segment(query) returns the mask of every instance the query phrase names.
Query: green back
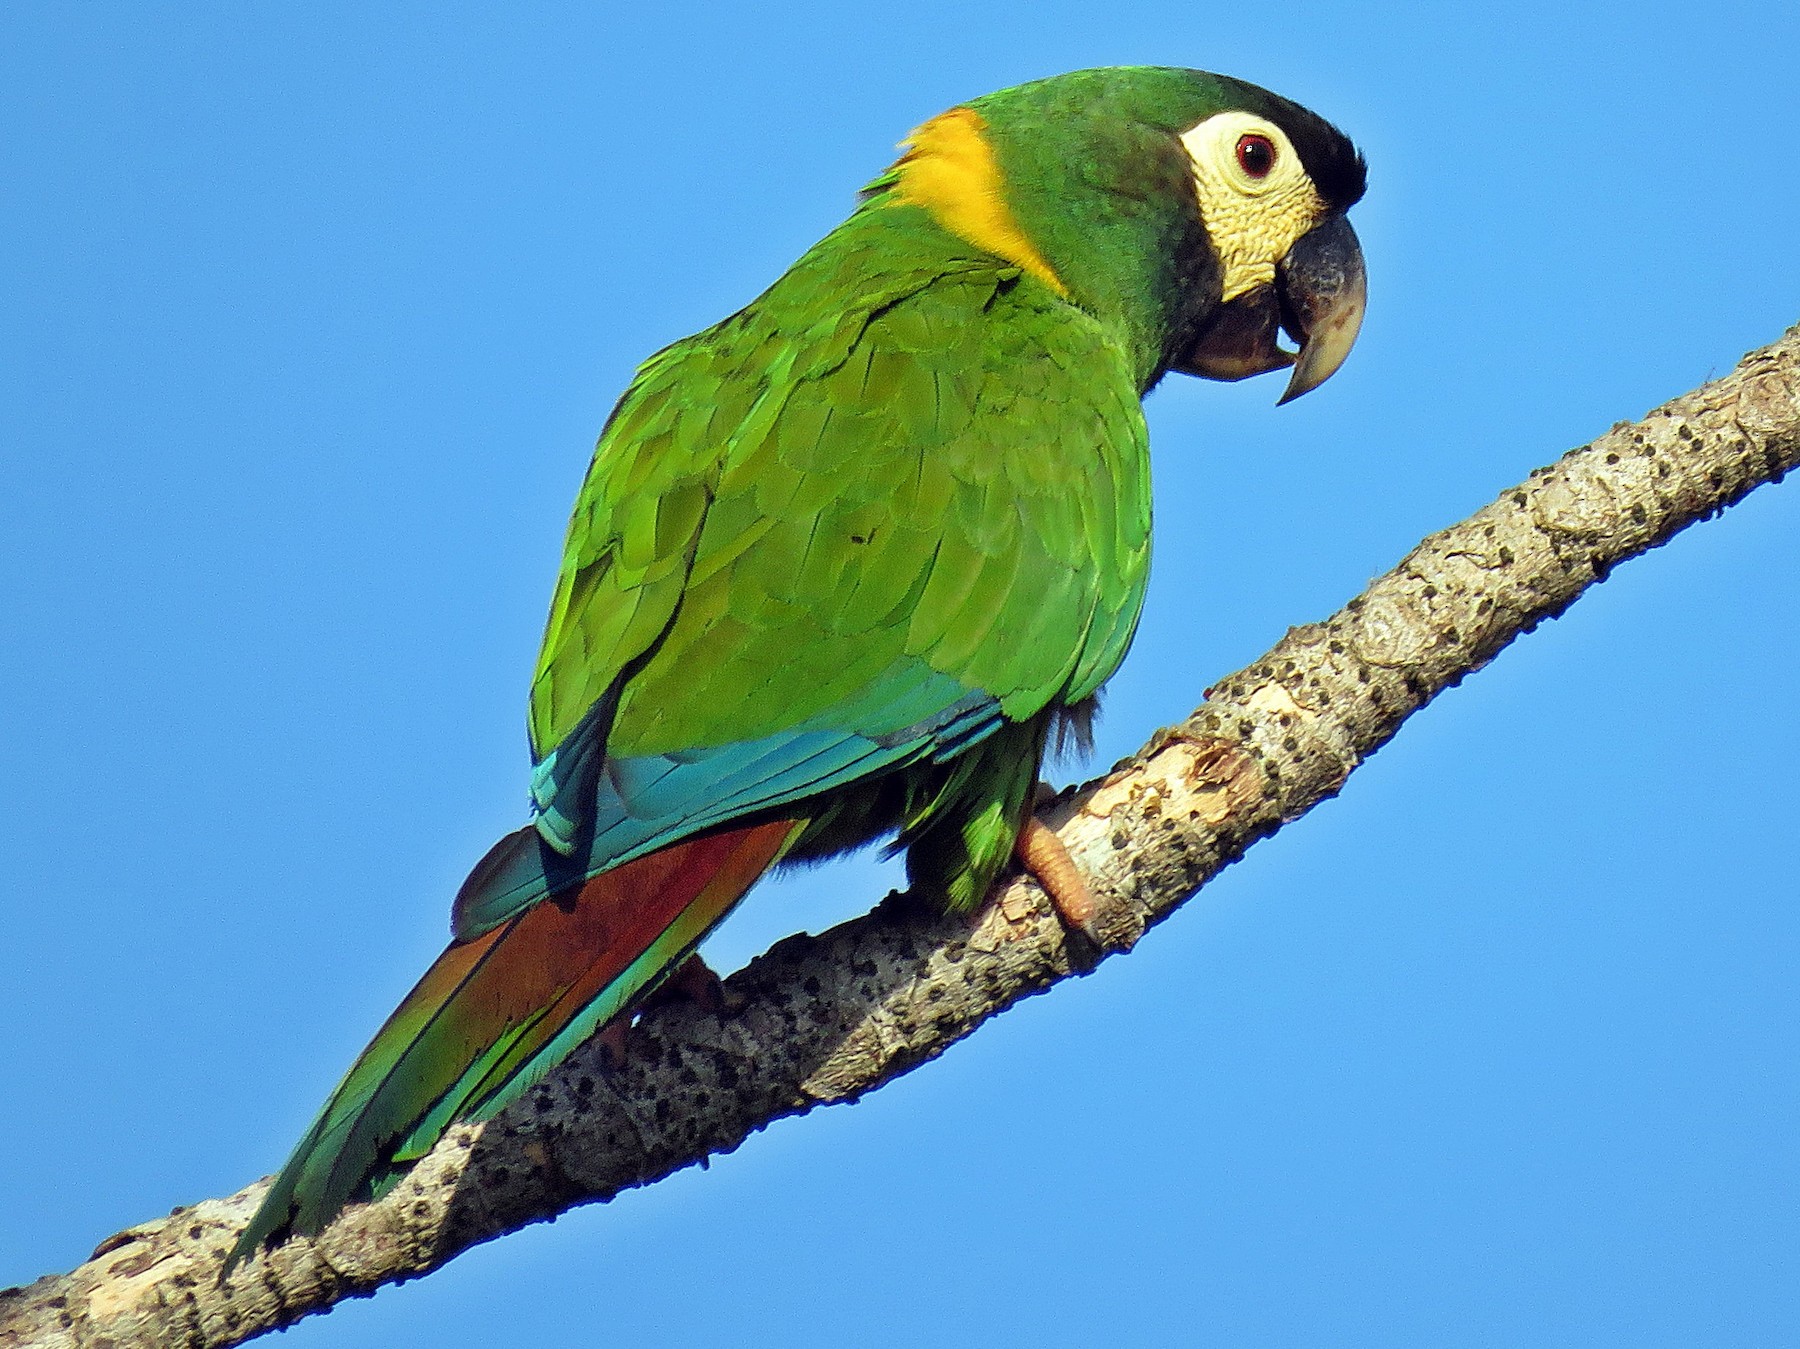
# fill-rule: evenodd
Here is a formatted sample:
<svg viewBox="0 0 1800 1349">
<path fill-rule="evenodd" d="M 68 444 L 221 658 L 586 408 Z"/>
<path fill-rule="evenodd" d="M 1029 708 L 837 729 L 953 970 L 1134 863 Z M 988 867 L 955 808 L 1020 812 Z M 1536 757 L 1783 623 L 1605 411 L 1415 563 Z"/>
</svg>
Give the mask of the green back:
<svg viewBox="0 0 1800 1349">
<path fill-rule="evenodd" d="M 531 739 L 540 758 L 559 744 L 598 700 L 617 700 L 606 740 L 608 756 L 648 756 L 754 741 L 809 723 L 877 737 L 918 720 L 917 692 L 930 672 L 995 696 L 1009 721 L 1090 695 L 1123 658 L 1147 578 L 1150 517 L 1145 433 L 1133 369 L 1111 331 L 1037 281 L 947 235 L 920 209 L 874 198 L 747 309 L 648 360 L 610 419 L 576 506 L 532 694 Z"/>
</svg>

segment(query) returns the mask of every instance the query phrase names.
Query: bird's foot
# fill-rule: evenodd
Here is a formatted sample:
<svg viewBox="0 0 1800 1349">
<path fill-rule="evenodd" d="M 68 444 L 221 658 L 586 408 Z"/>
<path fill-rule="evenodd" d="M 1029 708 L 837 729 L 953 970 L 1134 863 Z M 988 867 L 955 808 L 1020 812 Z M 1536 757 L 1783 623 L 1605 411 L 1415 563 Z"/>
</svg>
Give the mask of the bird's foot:
<svg viewBox="0 0 1800 1349">
<path fill-rule="evenodd" d="M 678 1000 L 687 1001 L 714 1015 L 729 1015 L 742 1009 L 745 1000 L 742 995 L 727 989 L 721 977 L 709 967 L 697 952 L 685 958 L 660 985 L 645 1006 L 652 1006 Z"/>
<path fill-rule="evenodd" d="M 1101 944 L 1094 922 L 1097 909 L 1093 896 L 1059 837 L 1033 815 L 1028 815 L 1015 843 L 1015 855 L 1021 864 L 1037 881 L 1065 926 L 1077 930 L 1097 945 Z M 1046 786 L 1040 783 L 1038 799 L 1042 800 Z"/>
<path fill-rule="evenodd" d="M 628 1059 L 628 1041 L 630 1026 L 630 1016 L 616 1017 L 600 1030 L 595 1038 L 599 1045 L 602 1065 L 607 1071 L 615 1071 L 623 1067 Z"/>
<path fill-rule="evenodd" d="M 697 953 L 688 956 L 658 985 L 637 1010 L 644 1010 L 680 1001 L 691 1002 L 712 1015 L 729 1015 L 741 1010 L 745 1002 L 744 997 L 727 989 L 723 981 Z M 635 1011 L 616 1018 L 601 1029 L 595 1037 L 600 1046 L 603 1066 L 611 1071 L 622 1068 L 629 1058 L 628 1043 Z"/>
</svg>

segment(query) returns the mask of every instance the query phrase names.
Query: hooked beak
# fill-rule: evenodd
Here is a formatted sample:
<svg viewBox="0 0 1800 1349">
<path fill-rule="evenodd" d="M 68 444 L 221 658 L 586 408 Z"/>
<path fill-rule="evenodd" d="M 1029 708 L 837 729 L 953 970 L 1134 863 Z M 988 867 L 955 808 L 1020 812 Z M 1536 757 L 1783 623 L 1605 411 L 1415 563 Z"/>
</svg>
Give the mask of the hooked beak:
<svg viewBox="0 0 1800 1349">
<path fill-rule="evenodd" d="M 1277 405 L 1289 402 L 1325 382 L 1345 362 L 1360 328 L 1366 300 L 1366 277 L 1362 254 L 1355 233 L 1344 216 L 1332 216 L 1301 237 L 1277 266 L 1275 284 L 1252 289 L 1223 306 L 1195 343 L 1172 369 L 1208 378 L 1231 381 L 1292 366 L 1290 381 Z M 1282 330 L 1299 346 L 1298 354 L 1281 349 L 1277 338 Z"/>
</svg>

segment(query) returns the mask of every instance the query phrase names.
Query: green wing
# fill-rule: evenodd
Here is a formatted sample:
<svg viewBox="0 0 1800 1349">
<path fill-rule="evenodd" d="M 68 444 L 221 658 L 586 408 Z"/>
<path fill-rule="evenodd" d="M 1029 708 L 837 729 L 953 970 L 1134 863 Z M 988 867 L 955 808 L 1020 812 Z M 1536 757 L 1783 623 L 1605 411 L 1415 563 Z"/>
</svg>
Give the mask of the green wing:
<svg viewBox="0 0 1800 1349">
<path fill-rule="evenodd" d="M 1144 423 L 1124 355 L 1099 325 L 1019 271 L 974 253 L 959 258 L 915 208 L 889 207 L 856 215 L 745 311 L 649 360 L 609 421 L 575 510 L 531 698 L 540 833 L 591 872 L 730 819 L 792 803 L 924 759 L 944 760 L 1002 727 L 1091 695 L 1123 658 L 1141 602 L 1148 566 L 1149 502 Z M 479 927 L 528 900 L 529 887 L 506 883 L 479 905 Z"/>
</svg>

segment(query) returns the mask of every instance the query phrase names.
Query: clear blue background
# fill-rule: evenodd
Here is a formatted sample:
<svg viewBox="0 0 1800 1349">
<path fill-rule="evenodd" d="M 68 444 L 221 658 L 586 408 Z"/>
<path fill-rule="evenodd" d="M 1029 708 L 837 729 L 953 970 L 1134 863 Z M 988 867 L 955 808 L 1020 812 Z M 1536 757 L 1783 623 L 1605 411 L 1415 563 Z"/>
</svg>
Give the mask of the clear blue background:
<svg viewBox="0 0 1800 1349">
<path fill-rule="evenodd" d="M 0 983 L 0 1285 L 72 1266 L 106 1233 L 273 1170 L 352 1055 L 442 943 L 447 899 L 469 863 L 522 815 L 524 691 L 567 511 L 601 419 L 639 357 L 743 303 L 840 216 L 911 125 L 961 98 L 1070 67 L 1137 61 L 1214 67 L 1265 83 L 1337 119 L 1368 151 L 1371 308 L 1360 350 L 1324 390 L 1277 412 L 1278 380 L 1228 387 L 1176 379 L 1150 399 L 1161 519 L 1155 585 L 1137 648 L 1112 688 L 1096 763 L 1121 755 L 1295 623 L 1325 616 L 1426 532 L 1462 517 L 1542 461 L 1706 378 L 1800 317 L 1794 6 L 935 4 L 828 3 L 710 6 L 12 5 L 0 23 L 0 847 L 6 960 Z M 1793 861 L 1800 484 L 1788 483 L 1634 564 L 1418 718 L 1332 801 L 1237 865 L 1132 956 L 1024 1006 L 864 1104 L 778 1125 L 711 1167 L 478 1250 L 431 1278 L 305 1323 L 283 1345 L 731 1344 L 1770 1345 L 1800 1327 L 1800 909 Z M 890 879 L 867 862 L 758 894 L 711 946 L 720 965 L 867 907 Z"/>
</svg>

